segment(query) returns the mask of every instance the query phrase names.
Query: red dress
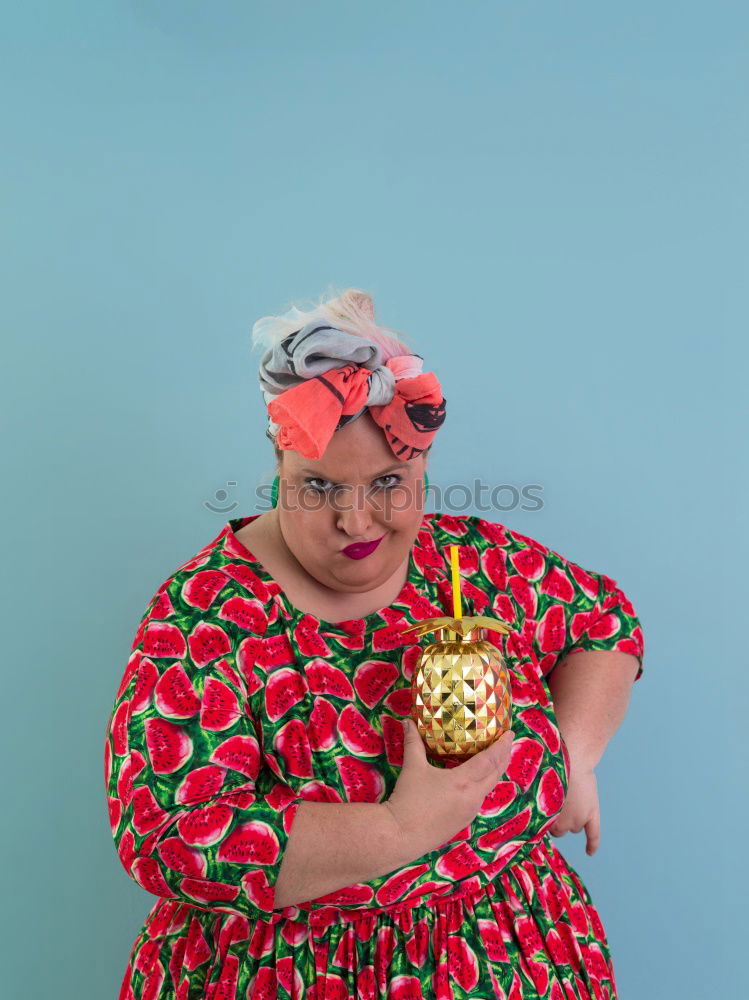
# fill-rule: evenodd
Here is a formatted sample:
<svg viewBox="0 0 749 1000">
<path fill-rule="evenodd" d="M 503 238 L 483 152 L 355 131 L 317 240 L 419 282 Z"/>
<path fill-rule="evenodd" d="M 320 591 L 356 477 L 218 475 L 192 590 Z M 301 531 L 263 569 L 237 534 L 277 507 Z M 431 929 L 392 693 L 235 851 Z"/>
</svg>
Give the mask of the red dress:
<svg viewBox="0 0 749 1000">
<path fill-rule="evenodd" d="M 391 606 L 357 620 L 329 624 L 294 608 L 273 578 L 234 534 L 254 517 L 234 517 L 210 543 L 171 575 L 153 596 L 140 622 L 106 732 L 105 777 L 113 838 L 124 869 L 156 900 L 132 948 L 119 1000 L 225 1000 L 411 998 L 522 998 L 615 1000 L 614 972 L 603 925 L 584 885 L 548 834 L 564 802 L 570 774 L 569 754 L 558 730 L 546 677 L 559 660 L 579 650 L 617 650 L 637 655 L 642 673 L 643 635 L 632 604 L 611 578 L 585 569 L 527 537 L 476 516 L 425 513 L 410 558 L 407 582 Z M 463 614 L 494 614 L 515 628 L 509 635 L 487 634 L 501 650 L 511 673 L 514 740 L 511 763 L 472 823 L 443 845 L 396 871 L 284 909 L 274 908 L 274 887 L 297 808 L 302 801 L 383 802 L 395 786 L 402 762 L 402 720 L 410 711 L 410 682 L 421 647 L 402 627 L 452 612 L 450 544 L 459 545 Z"/>
</svg>

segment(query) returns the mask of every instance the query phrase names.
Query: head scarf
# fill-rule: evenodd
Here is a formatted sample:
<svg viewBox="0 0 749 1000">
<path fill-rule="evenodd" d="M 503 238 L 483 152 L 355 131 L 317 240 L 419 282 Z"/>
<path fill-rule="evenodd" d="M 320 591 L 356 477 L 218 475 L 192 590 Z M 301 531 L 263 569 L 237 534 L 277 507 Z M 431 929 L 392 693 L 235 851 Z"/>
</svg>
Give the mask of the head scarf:
<svg viewBox="0 0 749 1000">
<path fill-rule="evenodd" d="M 377 343 L 328 325 L 320 320 L 313 320 L 268 349 L 260 360 L 259 381 L 269 413 L 269 426 L 265 433 L 282 449 L 292 449 L 311 459 L 321 458 L 334 432 L 369 409 L 374 420 L 382 429 L 395 456 L 403 460 L 409 460 L 424 451 L 431 443 L 446 414 L 446 402 L 434 372 L 422 373 L 423 358 L 416 353 L 390 358 L 382 365 L 382 349 Z"/>
</svg>

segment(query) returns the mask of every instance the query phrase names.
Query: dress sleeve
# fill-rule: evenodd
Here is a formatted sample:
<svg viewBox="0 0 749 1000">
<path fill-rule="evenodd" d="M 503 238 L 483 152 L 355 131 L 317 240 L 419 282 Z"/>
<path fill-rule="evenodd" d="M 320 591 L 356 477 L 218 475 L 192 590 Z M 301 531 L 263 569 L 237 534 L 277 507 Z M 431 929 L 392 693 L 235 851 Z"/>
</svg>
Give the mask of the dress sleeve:
<svg viewBox="0 0 749 1000">
<path fill-rule="evenodd" d="M 302 798 L 264 766 L 256 723 L 249 713 L 247 683 L 241 672 L 242 643 L 258 641 L 244 629 L 232 627 L 226 601 L 218 612 L 195 609 L 185 612 L 179 581 L 172 581 L 156 596 L 141 621 L 107 727 L 105 747 L 105 777 L 111 827 L 120 860 L 130 876 L 148 892 L 204 909 L 236 913 L 251 919 L 266 916 L 274 907 L 275 886 L 294 817 Z"/>
<path fill-rule="evenodd" d="M 530 641 L 544 675 L 548 676 L 556 665 L 567 656 L 586 650 L 617 651 L 635 655 L 639 663 L 635 681 L 643 674 L 644 639 L 642 628 L 632 603 L 616 581 L 605 574 L 586 569 L 552 550 L 539 546 L 545 564 L 536 579 L 531 581 L 535 614 L 525 620 L 524 635 Z"/>
</svg>

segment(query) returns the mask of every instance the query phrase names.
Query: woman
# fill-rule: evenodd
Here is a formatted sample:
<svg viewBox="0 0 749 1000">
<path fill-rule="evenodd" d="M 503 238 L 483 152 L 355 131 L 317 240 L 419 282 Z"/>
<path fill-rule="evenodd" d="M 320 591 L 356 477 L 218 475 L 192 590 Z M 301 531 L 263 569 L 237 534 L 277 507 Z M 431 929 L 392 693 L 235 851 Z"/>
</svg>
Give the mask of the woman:
<svg viewBox="0 0 749 1000">
<path fill-rule="evenodd" d="M 642 674 L 643 638 L 633 607 L 611 578 L 585 569 L 531 539 L 478 516 L 423 512 L 427 453 L 446 413 L 440 384 L 401 340 L 376 325 L 370 296 L 351 290 L 315 309 L 255 324 L 255 341 L 266 346 L 259 370 L 278 467 L 274 506 L 263 514 L 231 518 L 216 538 L 174 572 L 154 595 L 141 620 L 109 722 L 105 750 L 106 781 L 113 838 L 126 871 L 157 899 L 131 952 L 119 998 L 308 998 L 616 998 L 614 973 L 604 929 L 585 886 L 554 845 L 550 835 L 585 827 L 591 850 L 598 838 L 594 766 L 623 711 L 634 670 Z M 513 626 L 511 634 L 491 633 L 511 669 L 514 730 L 466 762 L 429 763 L 410 715 L 410 682 L 421 647 L 403 627 L 452 610 L 449 547 L 459 545 L 463 614 L 491 614 Z M 596 697 L 583 702 L 578 674 Z"/>
</svg>

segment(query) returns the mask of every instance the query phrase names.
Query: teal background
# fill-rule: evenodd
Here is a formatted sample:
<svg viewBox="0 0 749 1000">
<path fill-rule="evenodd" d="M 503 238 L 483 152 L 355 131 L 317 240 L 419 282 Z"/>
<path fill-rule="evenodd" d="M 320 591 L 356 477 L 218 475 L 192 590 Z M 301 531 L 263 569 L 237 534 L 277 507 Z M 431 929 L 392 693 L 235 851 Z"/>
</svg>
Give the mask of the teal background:
<svg viewBox="0 0 749 1000">
<path fill-rule="evenodd" d="M 132 943 L 153 901 L 120 867 L 109 830 L 103 781 L 105 726 L 139 618 L 157 587 L 236 515 L 266 509 L 254 491 L 274 474 L 249 332 L 253 320 L 325 291 L 357 286 L 373 293 L 381 322 L 402 332 L 440 378 L 449 405 L 429 465 L 431 484 L 535 485 L 543 503 L 499 509 L 440 505 L 507 524 L 620 583 L 637 607 L 645 633 L 645 663 L 626 717 L 597 769 L 602 819 L 601 847 L 589 859 L 583 832 L 556 840 L 591 892 L 607 930 L 622 1000 L 734 996 L 744 972 L 746 780 L 746 437 L 749 6 L 728 0 L 596 2 L 198 2 L 194 0 L 30 2 L 5 6 L 0 68 L 2 91 L 4 505 L 4 995 L 97 1000 L 116 997 Z"/>
</svg>

